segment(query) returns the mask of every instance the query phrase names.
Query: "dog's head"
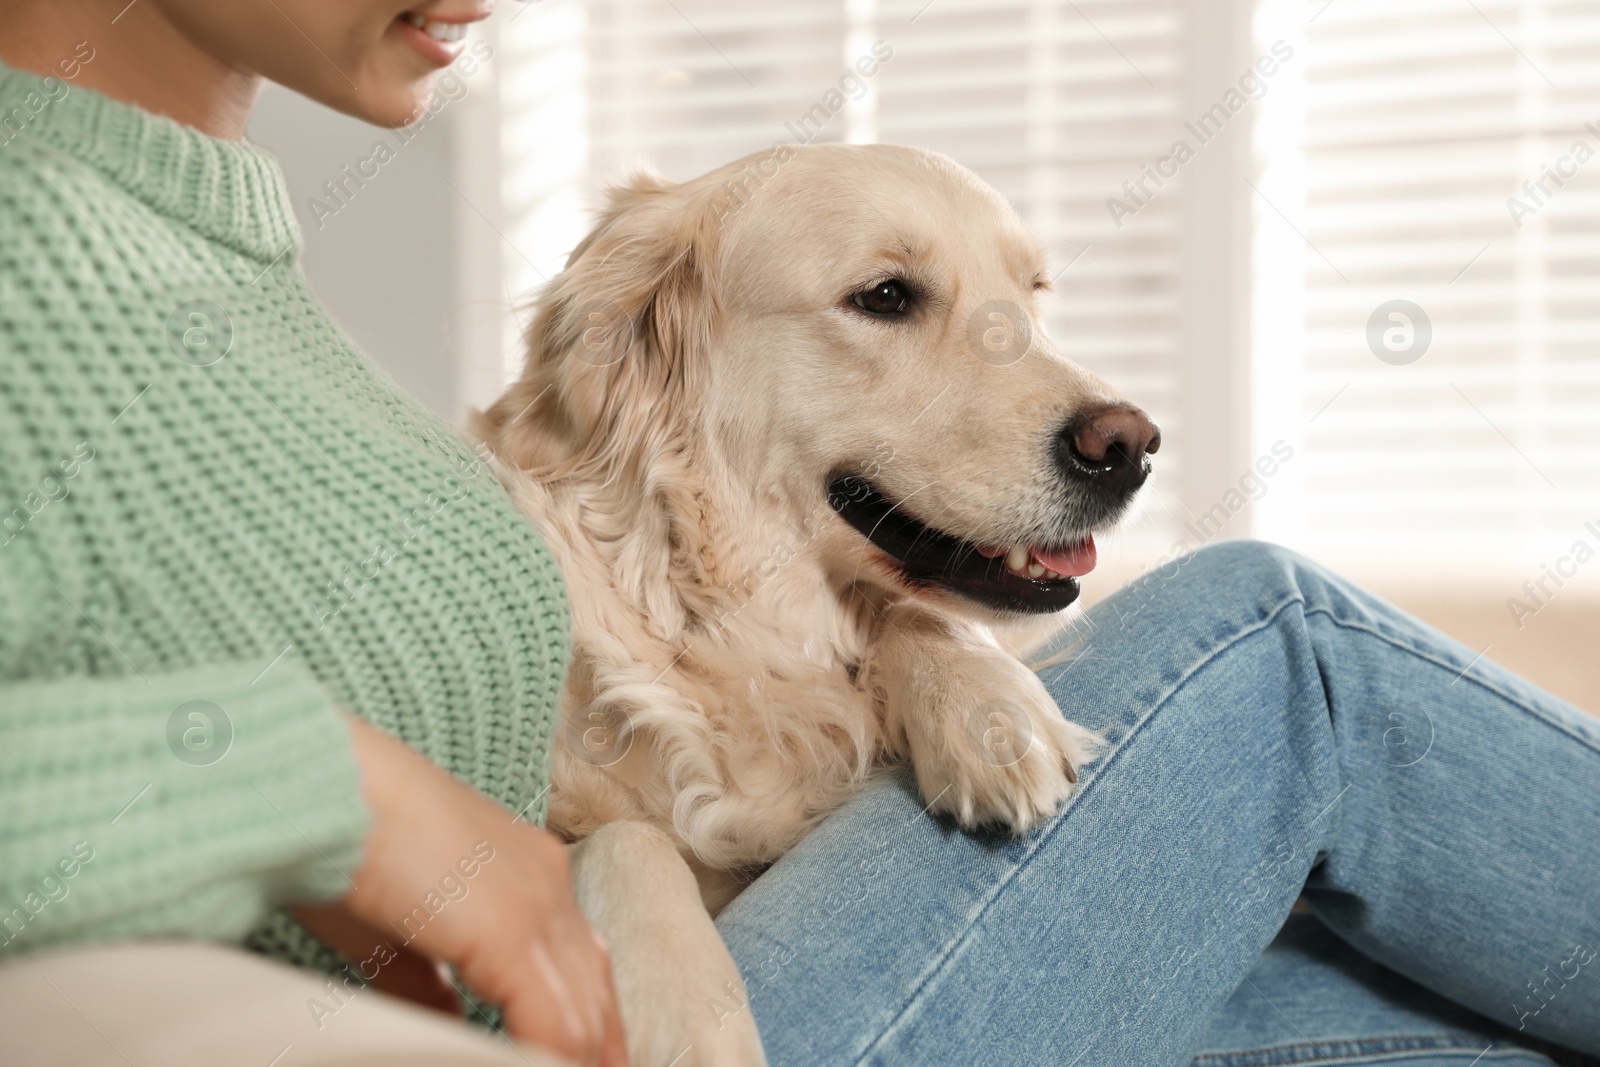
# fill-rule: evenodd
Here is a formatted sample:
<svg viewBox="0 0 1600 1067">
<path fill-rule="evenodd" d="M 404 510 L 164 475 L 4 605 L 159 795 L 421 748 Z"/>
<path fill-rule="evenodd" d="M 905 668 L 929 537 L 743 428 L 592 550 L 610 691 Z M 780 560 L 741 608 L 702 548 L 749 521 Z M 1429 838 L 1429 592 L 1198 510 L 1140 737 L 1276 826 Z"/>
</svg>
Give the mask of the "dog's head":
<svg viewBox="0 0 1600 1067">
<path fill-rule="evenodd" d="M 806 546 L 833 582 L 932 599 L 983 613 L 1020 614 L 1060 610 L 1078 596 L 1077 578 L 1095 565 L 1093 534 L 1120 518 L 1147 476 L 1160 433 L 1144 413 L 1057 351 L 1042 329 L 1035 300 L 1051 281 L 1043 254 L 1001 196 L 944 156 L 893 146 L 781 146 L 679 186 L 644 177 L 613 193 L 607 212 L 542 299 L 524 379 L 490 414 L 491 423 L 518 418 L 547 471 L 649 483 L 653 464 L 688 441 L 709 473 L 706 491 L 738 508 L 767 509 L 808 528 Z"/>
</svg>

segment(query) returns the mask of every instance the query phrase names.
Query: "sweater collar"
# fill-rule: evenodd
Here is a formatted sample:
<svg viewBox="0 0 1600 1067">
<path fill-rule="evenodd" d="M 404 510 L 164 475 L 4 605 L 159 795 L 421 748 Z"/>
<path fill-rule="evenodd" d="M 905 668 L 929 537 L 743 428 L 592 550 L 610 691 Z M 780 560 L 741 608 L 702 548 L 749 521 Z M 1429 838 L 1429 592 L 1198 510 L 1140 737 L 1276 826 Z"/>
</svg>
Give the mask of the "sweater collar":
<svg viewBox="0 0 1600 1067">
<path fill-rule="evenodd" d="M 249 144 L 222 140 L 57 77 L 44 77 L 0 64 L 0 116 L 8 117 L 7 128 L 17 125 L 16 108 L 29 118 L 16 138 L 38 137 L 97 171 L 156 212 L 189 227 L 208 238 L 263 262 L 298 254 L 302 238 L 283 175 L 270 154 Z"/>
</svg>

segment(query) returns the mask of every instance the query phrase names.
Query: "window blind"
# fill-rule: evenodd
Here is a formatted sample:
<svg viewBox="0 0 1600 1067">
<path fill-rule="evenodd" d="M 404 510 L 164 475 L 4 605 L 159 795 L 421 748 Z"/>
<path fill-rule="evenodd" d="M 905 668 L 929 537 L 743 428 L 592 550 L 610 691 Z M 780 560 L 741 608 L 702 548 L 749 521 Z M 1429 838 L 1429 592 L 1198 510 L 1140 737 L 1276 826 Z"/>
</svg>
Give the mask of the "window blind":
<svg viewBox="0 0 1600 1067">
<path fill-rule="evenodd" d="M 1251 421 L 1249 461 L 1283 437 L 1297 449 L 1261 504 L 1221 535 L 1259 531 L 1345 564 L 1384 555 L 1432 572 L 1569 545 L 1600 512 L 1600 309 L 1593 298 L 1600 268 L 1600 10 L 1584 0 L 1339 0 L 1296 7 L 1285 0 L 1219 6 L 1202 26 L 1185 0 L 812 0 L 750 5 L 708 0 L 553 0 L 521 9 L 501 33 L 508 291 L 522 291 L 553 272 L 587 227 L 593 188 L 642 164 L 681 180 L 783 139 L 894 141 L 945 151 L 1006 194 L 1062 272 L 1044 307 L 1057 345 L 1147 407 L 1167 431 L 1156 478 L 1130 543 L 1164 551 L 1216 494 L 1182 487 L 1231 481 L 1240 473 L 1185 466 L 1185 444 L 1227 433 L 1226 418 L 1192 402 L 1202 375 L 1239 373 Z M 1234 122 L 1256 133 L 1255 163 L 1240 175 L 1194 184 L 1195 166 L 1135 201 L 1124 190 L 1166 154 L 1224 89 L 1184 69 L 1198 33 L 1226 41 L 1230 20 L 1284 21 L 1296 55 Z M 1239 340 L 1250 352 L 1181 352 L 1198 271 L 1227 271 L 1248 260 L 1256 274 L 1252 315 L 1280 324 Z M 1230 181 L 1253 206 L 1253 231 L 1235 246 L 1194 250 L 1194 219 L 1215 213 Z M 878 39 L 894 57 L 814 130 L 801 122 Z M 1418 359 L 1388 347 L 1407 334 L 1429 341 Z M 1139 210 L 1121 221 L 1107 208 L 1114 198 Z M 1393 318 L 1393 301 L 1422 312 Z"/>
<path fill-rule="evenodd" d="M 1414 0 L 1402 5 L 1372 0 L 1337 0 L 1308 29 L 1304 129 L 1304 414 L 1315 417 L 1304 434 L 1299 538 L 1318 553 L 1346 559 L 1380 551 L 1428 569 L 1511 560 L 1535 573 L 1541 555 L 1570 547 L 1600 511 L 1600 209 L 1600 7 L 1563 0 Z M 1408 300 L 1425 314 L 1432 341 L 1420 354 L 1368 344 L 1369 320 L 1391 300 Z M 1388 318 L 1395 344 L 1404 348 L 1406 323 Z"/>
</svg>

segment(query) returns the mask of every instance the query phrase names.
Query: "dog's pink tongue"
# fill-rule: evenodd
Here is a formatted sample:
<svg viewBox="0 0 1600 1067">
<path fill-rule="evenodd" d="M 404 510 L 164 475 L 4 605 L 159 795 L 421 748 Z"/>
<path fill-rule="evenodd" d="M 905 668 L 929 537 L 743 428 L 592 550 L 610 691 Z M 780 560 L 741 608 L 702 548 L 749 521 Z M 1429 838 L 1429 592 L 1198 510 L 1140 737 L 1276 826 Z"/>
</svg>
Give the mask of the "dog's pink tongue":
<svg viewBox="0 0 1600 1067">
<path fill-rule="evenodd" d="M 1097 560 L 1097 549 L 1092 535 L 1075 544 L 1066 548 L 1046 551 L 1036 548 L 1030 550 L 1033 561 L 1061 574 L 1076 577 L 1086 575 L 1095 568 Z"/>
</svg>

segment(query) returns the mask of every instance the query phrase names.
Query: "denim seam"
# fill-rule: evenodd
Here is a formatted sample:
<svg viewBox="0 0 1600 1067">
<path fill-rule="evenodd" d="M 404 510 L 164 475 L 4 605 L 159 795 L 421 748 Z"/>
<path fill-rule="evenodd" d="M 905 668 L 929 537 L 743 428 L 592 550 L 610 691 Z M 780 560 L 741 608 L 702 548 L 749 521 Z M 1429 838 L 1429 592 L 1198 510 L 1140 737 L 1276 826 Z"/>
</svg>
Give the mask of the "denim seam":
<svg viewBox="0 0 1600 1067">
<path fill-rule="evenodd" d="M 1476 1056 L 1471 1063 L 1503 1061 L 1509 1058 L 1525 1060 L 1530 1058 L 1547 1059 L 1532 1050 L 1514 1047 L 1481 1049 L 1475 1044 L 1468 1045 L 1453 1037 L 1397 1036 L 1382 1038 L 1340 1039 L 1269 1046 L 1226 1052 L 1202 1052 L 1195 1057 L 1189 1067 L 1319 1067 L 1323 1065 L 1395 1062 L 1443 1053 L 1457 1053 Z M 1311 1058 L 1300 1058 L 1296 1053 L 1310 1053 L 1318 1049 L 1328 1049 L 1327 1053 L 1313 1053 Z"/>
<path fill-rule="evenodd" d="M 1306 605 L 1302 596 L 1291 594 L 1250 626 L 1231 634 L 1227 640 L 1208 652 L 1175 682 L 1153 705 L 1150 710 L 1114 747 L 1094 774 L 1073 796 L 1044 832 L 995 887 L 959 935 L 950 942 L 882 1032 L 864 1049 L 855 1062 L 855 1067 L 860 1067 L 893 1034 L 933 980 L 942 972 L 949 960 L 967 940 L 990 908 L 1005 892 L 1061 827 L 1067 807 L 1073 806 L 1092 790 L 1103 774 L 1146 727 L 1191 680 L 1214 660 L 1239 642 L 1267 629 L 1283 611 L 1294 604 Z"/>
</svg>

